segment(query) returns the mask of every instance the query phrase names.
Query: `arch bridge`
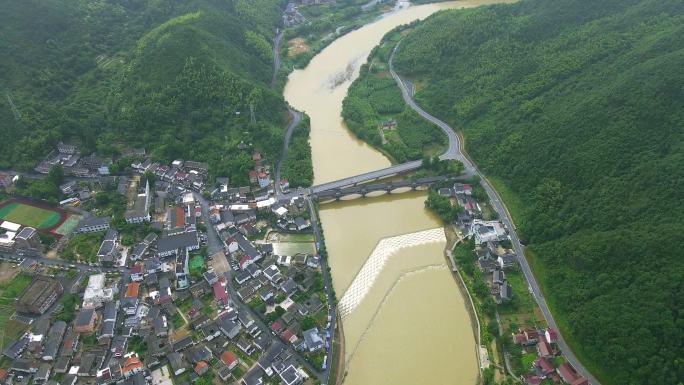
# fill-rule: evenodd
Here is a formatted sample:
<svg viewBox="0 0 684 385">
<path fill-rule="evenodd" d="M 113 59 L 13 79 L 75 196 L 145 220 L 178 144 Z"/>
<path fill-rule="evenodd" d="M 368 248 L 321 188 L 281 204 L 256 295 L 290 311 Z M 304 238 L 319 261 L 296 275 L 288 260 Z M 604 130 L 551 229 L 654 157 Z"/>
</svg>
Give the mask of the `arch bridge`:
<svg viewBox="0 0 684 385">
<path fill-rule="evenodd" d="M 367 197 L 369 193 L 377 192 L 381 192 L 389 194 L 400 192 L 397 190 L 407 191 L 411 191 L 426 187 L 434 183 L 444 181 L 451 180 L 455 181 L 466 178 L 462 176 L 433 176 L 428 177 L 413 179 L 371 184 L 364 184 L 346 187 L 340 187 L 332 188 L 320 191 L 311 191 L 310 196 L 319 200 L 338 200 L 348 196 Z"/>
</svg>

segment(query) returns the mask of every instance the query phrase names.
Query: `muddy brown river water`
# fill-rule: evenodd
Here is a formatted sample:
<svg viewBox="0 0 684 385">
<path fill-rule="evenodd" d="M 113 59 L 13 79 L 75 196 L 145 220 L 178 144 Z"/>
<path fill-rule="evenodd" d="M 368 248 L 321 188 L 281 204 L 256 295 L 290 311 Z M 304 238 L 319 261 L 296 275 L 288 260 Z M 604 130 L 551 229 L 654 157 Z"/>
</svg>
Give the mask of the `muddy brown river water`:
<svg viewBox="0 0 684 385">
<path fill-rule="evenodd" d="M 474 384 L 478 374 L 475 340 L 464 300 L 443 257 L 444 242 L 405 248 L 391 256 L 358 306 L 344 319 L 346 375 L 344 383 L 351 385 L 405 385 Z M 352 81 L 358 77 L 360 67 L 384 35 L 396 26 L 426 17 L 442 9 L 471 7 L 502 2 L 498 1 L 461 1 L 415 6 L 393 12 L 336 40 L 314 58 L 305 69 L 295 71 L 290 75 L 284 92 L 286 100 L 295 108 L 310 115 L 312 156 L 316 184 L 322 183 L 389 166 L 389 160 L 379 152 L 357 139 L 346 129 L 341 118 L 342 102 Z M 384 238 L 439 227 L 439 221 L 424 208 L 425 192 L 410 192 L 399 194 L 321 204 L 320 218 L 326 239 L 334 285 L 338 298 L 342 296 L 379 241 Z"/>
</svg>

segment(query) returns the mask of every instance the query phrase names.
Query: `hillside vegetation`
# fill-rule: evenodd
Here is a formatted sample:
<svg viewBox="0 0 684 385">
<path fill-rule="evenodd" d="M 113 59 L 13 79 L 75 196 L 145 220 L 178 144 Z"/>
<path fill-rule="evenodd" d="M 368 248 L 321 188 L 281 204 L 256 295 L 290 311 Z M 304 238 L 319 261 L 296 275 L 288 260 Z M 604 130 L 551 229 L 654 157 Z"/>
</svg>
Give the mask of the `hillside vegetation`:
<svg viewBox="0 0 684 385">
<path fill-rule="evenodd" d="M 347 126 L 356 136 L 381 150 L 396 162 L 403 162 L 440 154 L 446 146 L 447 138 L 438 127 L 426 121 L 404 103 L 400 90 L 389 72 L 388 61 L 394 47 L 401 36 L 397 31 L 386 36 L 380 45 L 369 54 L 368 63 L 361 67 L 359 76 L 350 87 L 347 97 L 344 99 L 342 115 Z M 397 125 L 389 127 L 383 125 L 391 122 Z"/>
<path fill-rule="evenodd" d="M 0 18 L 0 82 L 3 86 L 0 105 L 0 168 L 31 168 L 59 139 L 80 143 L 86 152 L 97 151 L 106 155 L 115 155 L 127 146 L 144 147 L 158 159 L 189 158 L 209 162 L 217 174 L 244 169 L 249 157 L 235 150 L 236 144 L 243 140 L 270 155 L 276 155 L 281 141 L 284 104 L 282 97 L 266 87 L 272 76 L 271 38 L 279 22 L 283 0 L 173 0 L 165 1 L 133 0 L 10 0 L 4 3 Z M 250 104 L 255 111 L 256 123 L 251 123 Z M 20 115 L 14 115 L 9 102 L 10 97 Z"/>
<path fill-rule="evenodd" d="M 684 307 L 684 216 L 684 12 L 684 2 L 677 0 L 524 0 L 519 3 L 462 11 L 442 12 L 428 19 L 404 40 L 395 60 L 399 72 L 418 82 L 417 100 L 424 108 L 463 130 L 468 151 L 485 173 L 501 181 L 526 207 L 515 219 L 549 303 L 573 349 L 604 384 L 675 384 L 684 382 L 684 323 L 681 312 Z"/>
</svg>

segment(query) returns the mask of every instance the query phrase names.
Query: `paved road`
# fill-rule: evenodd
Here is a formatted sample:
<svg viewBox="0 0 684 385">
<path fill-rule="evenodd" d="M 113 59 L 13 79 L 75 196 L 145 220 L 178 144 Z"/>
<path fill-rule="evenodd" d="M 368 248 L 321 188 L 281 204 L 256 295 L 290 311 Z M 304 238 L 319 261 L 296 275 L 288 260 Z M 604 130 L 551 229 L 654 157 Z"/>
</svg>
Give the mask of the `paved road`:
<svg viewBox="0 0 684 385">
<path fill-rule="evenodd" d="M 332 279 L 328 267 L 327 257 L 320 257 L 320 264 L 327 300 L 328 310 L 329 308 L 330 326 L 328 329 L 331 337 L 329 345 L 330 347 L 327 353 L 327 367 L 323 371 L 321 383 L 324 385 L 329 381 L 330 370 L 336 370 L 336 368 L 332 368 L 333 360 L 333 340 L 337 319 L 337 307 L 333 295 Z M 310 198 L 307 196 L 306 200 L 309 208 L 311 224 L 312 226 L 318 252 L 318 247 L 323 244 L 322 234 L 314 206 Z"/>
<path fill-rule="evenodd" d="M 278 199 L 282 194 L 281 186 L 280 185 L 282 164 L 288 156 L 289 149 L 289 145 L 294 129 L 298 126 L 301 121 L 301 113 L 293 109 L 288 107 L 288 111 L 290 115 L 291 119 L 289 124 L 286 129 L 284 137 L 283 147 L 281 151 L 281 155 L 276 165 L 275 176 L 275 183 L 276 199 Z"/>
<path fill-rule="evenodd" d="M 404 82 L 394 70 L 393 65 L 393 61 L 394 55 L 399 45 L 398 43 L 395 47 L 389 60 L 390 73 L 401 90 L 404 101 L 408 105 L 423 118 L 439 127 L 448 138 L 448 147 L 446 151 L 440 155 L 440 159 L 444 160 L 451 159 L 455 159 L 464 164 L 466 174 L 474 175 L 474 168 L 470 161 L 463 155 L 460 149 L 460 139 L 454 130 L 445 123 L 429 114 L 416 104 L 412 97 L 412 93 Z"/>
<path fill-rule="evenodd" d="M 390 72 L 400 88 L 405 102 L 420 115 L 427 120 L 438 126 L 448 138 L 448 148 L 438 157 L 443 160 L 459 160 L 464 166 L 464 172 L 466 176 L 472 176 L 477 174 L 476 169 L 467 157 L 464 156 L 460 149 L 461 145 L 459 136 L 447 124 L 427 113 L 413 101 L 411 92 L 407 86 L 396 73 L 393 68 L 393 59 L 396 46 L 389 60 Z M 381 169 L 345 178 L 314 186 L 304 193 L 316 193 L 340 188 L 379 179 L 397 174 L 415 170 L 421 167 L 423 161 L 415 160 Z M 291 198 L 300 194 L 300 191 L 295 191 L 288 194 L 278 194 L 279 200 L 286 200 Z"/>
<path fill-rule="evenodd" d="M 49 258 L 44 257 L 42 254 L 31 254 L 27 253 L 22 255 L 15 253 L 0 252 L 0 257 L 18 259 L 17 263 L 21 263 L 21 260 L 27 258 L 46 266 L 57 266 L 69 268 L 75 268 L 80 271 L 103 272 L 118 272 L 123 273 L 129 269 L 126 267 L 103 267 L 96 265 L 92 265 L 67 261 L 61 259 Z"/>
<path fill-rule="evenodd" d="M 207 233 L 207 250 L 209 255 L 213 255 L 219 252 L 224 250 L 224 246 L 222 241 L 213 227 L 209 220 L 210 216 L 209 211 L 209 207 L 210 205 L 206 198 L 203 195 L 196 192 L 192 192 L 194 197 L 200 204 L 202 212 L 202 216 L 204 223 L 208 230 Z"/>
<path fill-rule="evenodd" d="M 415 170 L 421 167 L 422 161 L 412 161 L 373 171 L 329 182 L 303 189 L 294 190 L 286 194 L 281 194 L 277 197 L 279 201 L 285 201 L 297 196 L 305 196 L 310 194 L 333 190 L 379 179 L 393 175 Z"/>
<path fill-rule="evenodd" d="M 414 170 L 420 168 L 422 164 L 422 160 L 415 160 L 417 161 L 412 161 L 365 173 L 314 186 L 310 188 L 311 192 L 316 193 L 334 189 L 378 179 L 399 173 L 402 173 Z"/>
<path fill-rule="evenodd" d="M 509 231 L 512 244 L 522 270 L 531 289 L 534 297 L 550 327 L 559 331 L 557 324 L 550 311 L 538 284 L 525 257 L 523 248 L 521 244 L 509 213 L 500 197 L 485 176 L 469 158 L 463 153 L 460 141 L 455 131 L 447 124 L 426 112 L 416 104 L 404 83 L 394 70 L 392 66 L 392 60 L 399 44 L 396 45 L 390 58 L 390 72 L 401 89 L 404 100 L 411 108 L 427 120 L 439 126 L 449 137 L 449 150 L 441 156 L 447 155 L 450 159 L 459 159 L 463 164 L 466 171 L 481 178 L 481 183 L 500 219 Z M 585 368 L 574 354 L 559 332 L 558 333 L 558 344 L 568 361 L 577 371 L 581 375 L 585 377 L 594 385 L 600 385 L 599 381 Z"/>
</svg>

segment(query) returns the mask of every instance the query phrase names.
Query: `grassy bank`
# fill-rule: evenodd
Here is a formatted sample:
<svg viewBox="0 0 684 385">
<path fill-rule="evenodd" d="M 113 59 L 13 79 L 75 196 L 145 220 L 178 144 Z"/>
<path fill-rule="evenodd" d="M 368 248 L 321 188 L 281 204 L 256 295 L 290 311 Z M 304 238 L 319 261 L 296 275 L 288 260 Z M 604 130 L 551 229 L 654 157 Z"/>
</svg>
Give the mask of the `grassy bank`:
<svg viewBox="0 0 684 385">
<path fill-rule="evenodd" d="M 517 228 L 523 220 L 525 208 L 524 204 L 517 194 L 509 188 L 503 180 L 497 177 L 492 177 L 488 176 L 487 178 L 505 204 L 508 211 L 514 224 Z"/>
</svg>

